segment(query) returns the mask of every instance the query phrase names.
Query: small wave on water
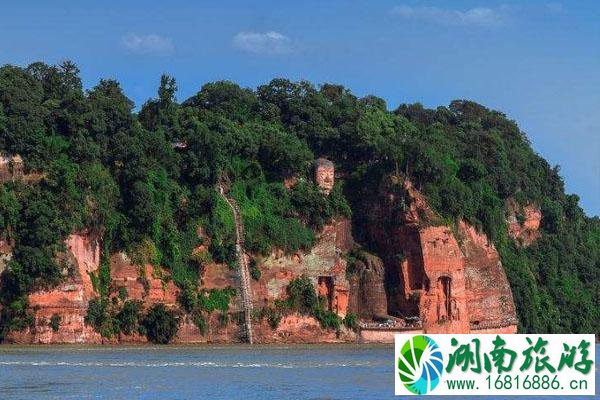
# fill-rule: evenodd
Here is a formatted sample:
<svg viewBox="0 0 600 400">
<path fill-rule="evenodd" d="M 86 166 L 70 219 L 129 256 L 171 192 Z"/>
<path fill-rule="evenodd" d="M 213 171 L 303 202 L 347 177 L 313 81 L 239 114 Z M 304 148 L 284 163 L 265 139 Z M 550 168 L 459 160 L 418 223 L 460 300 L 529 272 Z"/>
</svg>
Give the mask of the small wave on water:
<svg viewBox="0 0 600 400">
<path fill-rule="evenodd" d="M 0 361 L 0 365 L 11 366 L 38 366 L 42 367 L 51 366 L 84 367 L 138 367 L 147 368 L 178 367 L 202 367 L 225 368 L 283 368 L 287 369 L 304 368 L 320 368 L 343 367 L 367 367 L 371 366 L 371 362 L 335 363 L 244 363 L 240 362 L 234 363 L 200 362 L 164 362 L 160 363 L 144 362 L 71 362 L 37 361 Z"/>
</svg>

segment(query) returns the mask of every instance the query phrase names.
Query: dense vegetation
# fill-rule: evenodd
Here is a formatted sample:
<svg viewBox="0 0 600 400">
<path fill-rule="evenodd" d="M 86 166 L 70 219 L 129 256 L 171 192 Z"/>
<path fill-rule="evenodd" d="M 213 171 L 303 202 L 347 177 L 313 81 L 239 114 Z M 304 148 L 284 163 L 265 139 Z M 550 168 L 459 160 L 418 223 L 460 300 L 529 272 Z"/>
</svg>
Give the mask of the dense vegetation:
<svg viewBox="0 0 600 400">
<path fill-rule="evenodd" d="M 148 338 L 152 343 L 161 344 L 167 344 L 174 338 L 178 331 L 179 327 L 179 323 L 176 315 L 174 311 L 166 309 L 163 304 L 157 304 L 152 306 L 142 321 L 142 325 Z"/>
<path fill-rule="evenodd" d="M 276 300 L 274 305 L 270 305 L 263 307 L 258 316 L 260 318 L 266 318 L 272 328 L 276 328 L 284 315 L 292 313 L 298 313 L 302 315 L 312 316 L 319 322 L 322 328 L 339 331 L 342 323 L 348 328 L 354 329 L 358 326 L 357 316 L 352 313 L 348 313 L 344 319 L 340 317 L 334 312 L 326 309 L 325 303 L 326 299 L 317 295 L 312 281 L 306 276 L 302 276 L 291 280 L 286 288 L 286 298 Z"/>
<path fill-rule="evenodd" d="M 14 244 L 14 254 L 2 276 L 0 335 L 8 329 L 19 329 L 32 322 L 26 311 L 26 293 L 35 288 L 55 285 L 64 278 L 63 241 L 69 233 L 83 230 L 102 238 L 102 265 L 94 281 L 101 296 L 90 305 L 89 322 L 109 334 L 137 329 L 158 320 L 169 333 L 172 319 L 157 310 L 152 316 L 138 317 L 134 304 L 110 304 L 108 253 L 124 249 L 134 259 L 165 267 L 179 287 L 197 294 L 198 264 L 212 260 L 235 264 L 234 227 L 231 213 L 214 188 L 220 178 L 227 178 L 245 221 L 247 245 L 252 252 L 265 255 L 274 247 L 291 252 L 314 244 L 314 232 L 335 215 L 351 216 L 359 229 L 369 210 L 363 199 L 377 190 L 390 174 L 408 177 L 427 195 L 432 206 L 450 224 L 462 217 L 486 232 L 497 244 L 512 286 L 522 330 L 538 332 L 600 332 L 600 221 L 584 216 L 576 195 L 566 195 L 558 170 L 534 153 L 522 131 L 502 114 L 468 101 L 456 101 L 432 111 L 413 103 L 389 112 L 383 100 L 373 96 L 358 98 L 341 86 L 325 84 L 317 88 L 308 83 L 277 79 L 253 91 L 229 82 L 208 83 L 192 98 L 178 104 L 174 78 L 162 76 L 156 99 L 148 100 L 137 113 L 115 80 L 102 80 L 93 88 L 84 92 L 75 64 L 66 62 L 56 67 L 37 62 L 25 68 L 6 66 L 0 68 L 0 152 L 22 155 L 28 172 L 37 171 L 37 181 L 11 181 L 0 184 L 0 237 Z M 529 248 L 519 248 L 506 236 L 506 200 L 539 204 L 544 215 L 542 238 Z M 311 165 L 317 156 L 329 157 L 348 178 L 338 179 L 332 195 L 325 197 L 310 180 Z M 182 307 L 194 315 L 199 326 L 206 323 L 198 305 L 203 298 L 181 298 Z M 299 183 L 291 190 L 284 188 L 283 179 L 294 175 Z M 192 250 L 207 239 L 209 252 L 198 256 Z"/>
</svg>

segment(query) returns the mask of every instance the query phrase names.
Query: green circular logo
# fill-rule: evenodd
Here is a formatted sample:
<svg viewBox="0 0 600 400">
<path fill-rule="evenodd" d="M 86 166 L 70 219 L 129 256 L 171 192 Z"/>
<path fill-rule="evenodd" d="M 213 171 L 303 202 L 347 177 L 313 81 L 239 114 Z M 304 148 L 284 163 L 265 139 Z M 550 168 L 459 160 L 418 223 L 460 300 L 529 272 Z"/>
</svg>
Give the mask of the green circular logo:
<svg viewBox="0 0 600 400">
<path fill-rule="evenodd" d="M 400 380 L 409 391 L 415 394 L 425 394 L 433 390 L 439 383 L 443 370 L 443 356 L 436 342 L 427 336 L 423 335 L 415 335 L 402 346 L 397 362 Z"/>
</svg>

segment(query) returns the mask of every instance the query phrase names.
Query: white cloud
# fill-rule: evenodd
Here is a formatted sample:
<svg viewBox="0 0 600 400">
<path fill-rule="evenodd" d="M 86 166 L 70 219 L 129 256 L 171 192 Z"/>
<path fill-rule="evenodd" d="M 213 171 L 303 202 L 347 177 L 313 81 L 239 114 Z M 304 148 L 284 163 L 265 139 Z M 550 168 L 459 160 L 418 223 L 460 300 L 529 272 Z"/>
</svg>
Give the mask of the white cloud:
<svg viewBox="0 0 600 400">
<path fill-rule="evenodd" d="M 234 46 L 239 49 L 248 52 L 258 54 L 285 54 L 292 51 L 292 42 L 290 38 L 278 32 L 272 31 L 262 33 L 258 32 L 240 32 L 234 36 L 232 41 Z"/>
<path fill-rule="evenodd" d="M 499 8 L 477 7 L 464 11 L 434 7 L 413 7 L 405 5 L 402 5 L 392 8 L 392 14 L 409 19 L 417 19 L 445 25 L 465 26 L 495 27 L 504 25 L 507 21 L 508 17 L 508 8 L 504 6 Z"/>
<path fill-rule="evenodd" d="M 170 38 L 168 38 L 155 34 L 143 34 L 129 33 L 121 38 L 121 43 L 124 49 L 132 53 L 145 55 L 149 54 L 158 55 L 164 55 L 171 54 L 174 50 L 174 46 Z"/>
</svg>

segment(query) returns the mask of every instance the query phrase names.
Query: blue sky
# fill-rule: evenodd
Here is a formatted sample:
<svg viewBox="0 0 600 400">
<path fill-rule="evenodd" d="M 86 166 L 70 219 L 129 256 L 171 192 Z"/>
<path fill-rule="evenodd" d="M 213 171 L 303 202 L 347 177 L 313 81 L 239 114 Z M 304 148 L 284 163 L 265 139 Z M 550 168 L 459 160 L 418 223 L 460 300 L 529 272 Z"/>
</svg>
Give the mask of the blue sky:
<svg viewBox="0 0 600 400">
<path fill-rule="evenodd" d="M 86 88 L 92 87 L 101 77 L 117 79 L 137 105 L 155 95 L 160 74 L 166 72 L 176 77 L 180 88 L 178 97 L 183 100 L 197 91 L 204 82 L 225 79 L 234 80 L 243 86 L 254 87 L 275 77 L 341 83 L 358 95 L 374 94 L 386 99 L 390 108 L 406 102 L 420 102 L 429 107 L 448 104 L 452 99 L 467 98 L 504 112 L 526 132 L 536 150 L 552 164 L 560 164 L 568 192 L 580 194 L 582 207 L 591 215 L 600 215 L 600 22 L 600 1 L 542 1 L 304 1 L 300 2 L 260 1 L 153 2 L 148 0 L 114 2 L 78 1 L 22 1 L 2 5 L 0 16 L 0 63 L 23 65 L 39 60 L 54 64 L 68 58 L 78 63 Z"/>
</svg>

